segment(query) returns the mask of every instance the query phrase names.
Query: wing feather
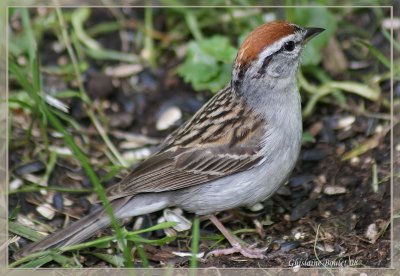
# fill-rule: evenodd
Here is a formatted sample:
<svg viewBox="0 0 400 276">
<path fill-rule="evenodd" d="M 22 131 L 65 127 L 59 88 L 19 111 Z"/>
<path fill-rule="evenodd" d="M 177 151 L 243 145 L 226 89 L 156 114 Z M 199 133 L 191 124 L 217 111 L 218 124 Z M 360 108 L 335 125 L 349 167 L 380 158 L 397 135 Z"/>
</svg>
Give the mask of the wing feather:
<svg viewBox="0 0 400 276">
<path fill-rule="evenodd" d="M 111 200 L 140 193 L 169 191 L 201 184 L 246 170 L 257 165 L 261 159 L 260 149 L 264 135 L 262 119 L 255 115 L 251 110 L 247 109 L 243 102 L 239 102 L 233 98 L 232 93 L 219 93 L 189 121 L 167 138 L 158 152 L 143 162 L 119 183 L 107 189 L 107 195 Z M 231 112 L 222 112 L 228 108 Z M 214 110 L 211 114 L 206 110 Z"/>
</svg>

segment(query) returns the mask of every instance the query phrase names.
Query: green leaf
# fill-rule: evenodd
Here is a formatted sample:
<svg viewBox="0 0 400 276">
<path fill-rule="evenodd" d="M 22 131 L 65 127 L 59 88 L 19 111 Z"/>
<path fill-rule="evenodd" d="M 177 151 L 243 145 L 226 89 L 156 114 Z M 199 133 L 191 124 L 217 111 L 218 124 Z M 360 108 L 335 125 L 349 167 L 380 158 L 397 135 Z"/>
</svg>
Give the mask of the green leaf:
<svg viewBox="0 0 400 276">
<path fill-rule="evenodd" d="M 178 70 L 179 75 L 182 76 L 185 81 L 192 84 L 195 90 L 209 90 L 216 92 L 223 88 L 229 80 L 232 68 L 232 61 L 234 60 L 236 53 L 236 48 L 232 46 L 226 37 L 218 36 L 214 36 L 199 42 L 191 41 L 188 46 L 188 52 L 185 60 Z"/>
<path fill-rule="evenodd" d="M 304 132 L 302 136 L 302 143 L 315 143 L 316 141 L 315 137 L 310 133 L 308 132 Z"/>
<path fill-rule="evenodd" d="M 34 108 L 34 102 L 25 91 L 12 91 L 9 96 L 8 102 L 10 110 L 11 109 L 15 109 L 20 108 L 24 109 L 24 112 L 27 112 L 29 115 Z"/>
<path fill-rule="evenodd" d="M 232 61 L 235 57 L 237 50 L 232 46 L 231 45 L 227 37 L 219 36 L 214 36 L 207 40 L 203 40 L 200 44 L 201 50 L 205 52 L 207 54 L 215 58 L 216 60 L 226 62 L 228 63 Z"/>
</svg>

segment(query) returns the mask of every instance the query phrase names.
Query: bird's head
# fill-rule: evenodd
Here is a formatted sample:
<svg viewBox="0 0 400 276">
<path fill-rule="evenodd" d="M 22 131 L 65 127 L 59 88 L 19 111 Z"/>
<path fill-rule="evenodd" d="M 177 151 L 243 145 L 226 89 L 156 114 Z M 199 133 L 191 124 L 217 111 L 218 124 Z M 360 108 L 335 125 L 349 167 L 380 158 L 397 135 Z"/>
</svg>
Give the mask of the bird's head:
<svg viewBox="0 0 400 276">
<path fill-rule="evenodd" d="M 300 62 L 300 55 L 305 45 L 310 39 L 324 30 L 321 28 L 305 28 L 283 21 L 274 21 L 262 25 L 251 32 L 245 39 L 238 52 L 232 75 L 232 85 L 237 88 L 240 88 L 243 82 L 266 78 L 273 79 L 286 79 L 294 76 Z"/>
</svg>

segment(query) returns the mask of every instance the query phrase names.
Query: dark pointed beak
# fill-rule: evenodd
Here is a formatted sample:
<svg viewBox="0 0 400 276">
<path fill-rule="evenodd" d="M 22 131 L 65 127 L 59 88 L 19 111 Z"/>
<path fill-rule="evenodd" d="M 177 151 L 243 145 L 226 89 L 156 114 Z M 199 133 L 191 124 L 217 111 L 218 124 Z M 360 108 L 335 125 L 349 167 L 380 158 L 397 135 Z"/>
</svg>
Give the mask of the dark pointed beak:
<svg viewBox="0 0 400 276">
<path fill-rule="evenodd" d="M 306 28 L 306 32 L 303 42 L 304 44 L 308 42 L 311 39 L 317 35 L 325 30 L 326 29 L 320 28 Z"/>
</svg>

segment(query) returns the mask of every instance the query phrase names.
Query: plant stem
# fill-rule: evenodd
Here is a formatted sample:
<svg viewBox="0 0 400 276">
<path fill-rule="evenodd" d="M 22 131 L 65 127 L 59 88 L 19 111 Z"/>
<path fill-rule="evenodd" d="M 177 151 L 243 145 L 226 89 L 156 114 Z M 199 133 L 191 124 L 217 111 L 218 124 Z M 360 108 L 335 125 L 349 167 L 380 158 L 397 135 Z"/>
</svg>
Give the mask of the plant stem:
<svg viewBox="0 0 400 276">
<path fill-rule="evenodd" d="M 194 219 L 192 230 L 192 253 L 190 265 L 191 269 L 197 268 L 197 256 L 199 249 L 199 218 L 196 216 Z M 195 270 L 191 270 L 191 274 L 194 275 Z"/>
</svg>

